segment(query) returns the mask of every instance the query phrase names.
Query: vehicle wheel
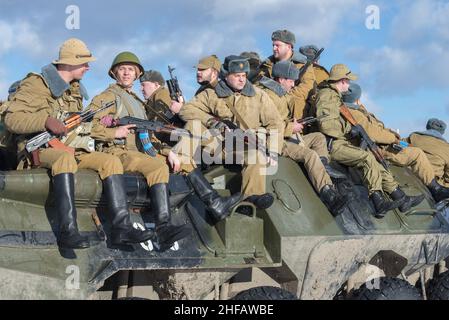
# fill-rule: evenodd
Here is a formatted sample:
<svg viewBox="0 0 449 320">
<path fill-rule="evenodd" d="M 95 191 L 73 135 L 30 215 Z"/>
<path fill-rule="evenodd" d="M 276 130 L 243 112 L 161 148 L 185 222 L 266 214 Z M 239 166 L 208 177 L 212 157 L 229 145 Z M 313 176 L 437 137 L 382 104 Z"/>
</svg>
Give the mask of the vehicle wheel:
<svg viewBox="0 0 449 320">
<path fill-rule="evenodd" d="M 232 300 L 299 300 L 295 295 L 288 291 L 277 287 L 265 286 L 260 286 L 262 287 L 257 287 L 242 291 L 232 298 Z"/>
<path fill-rule="evenodd" d="M 373 288 L 368 288 L 365 283 L 359 289 L 354 291 L 349 299 L 354 300 L 422 300 L 422 297 L 419 292 L 418 289 L 406 281 L 398 278 L 383 277 L 378 279 L 379 283 L 379 289 Z"/>
<path fill-rule="evenodd" d="M 429 286 L 428 298 L 431 300 L 449 300 L 449 271 L 447 271 L 435 277 L 430 283 Z"/>
</svg>

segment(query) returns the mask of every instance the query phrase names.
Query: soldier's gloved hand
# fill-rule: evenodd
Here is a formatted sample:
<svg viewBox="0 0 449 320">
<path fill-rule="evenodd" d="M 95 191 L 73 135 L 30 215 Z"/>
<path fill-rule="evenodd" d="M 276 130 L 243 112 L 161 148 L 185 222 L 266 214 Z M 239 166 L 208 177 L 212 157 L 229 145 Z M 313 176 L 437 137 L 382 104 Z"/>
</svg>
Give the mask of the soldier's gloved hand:
<svg viewBox="0 0 449 320">
<path fill-rule="evenodd" d="M 221 121 L 215 119 L 211 119 L 208 124 L 209 125 L 209 129 L 213 129 L 218 130 L 222 132 L 226 131 L 230 131 L 230 129 L 226 124 Z"/>
<path fill-rule="evenodd" d="M 349 135 L 350 139 L 354 139 L 360 137 L 361 137 L 361 129 L 360 125 L 357 125 L 352 127 L 350 132 Z"/>
<path fill-rule="evenodd" d="M 45 123 L 45 128 L 54 134 L 59 135 L 66 135 L 68 131 L 63 122 L 57 119 L 52 117 L 48 117 Z"/>
</svg>

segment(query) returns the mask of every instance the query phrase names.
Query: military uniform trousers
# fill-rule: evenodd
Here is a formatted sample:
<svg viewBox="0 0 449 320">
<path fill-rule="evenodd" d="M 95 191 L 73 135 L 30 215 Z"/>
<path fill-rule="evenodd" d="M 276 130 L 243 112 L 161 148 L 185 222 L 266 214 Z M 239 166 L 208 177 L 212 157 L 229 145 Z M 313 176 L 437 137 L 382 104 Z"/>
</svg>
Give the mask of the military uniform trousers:
<svg viewBox="0 0 449 320">
<path fill-rule="evenodd" d="M 388 147 L 382 151 L 383 156 L 392 163 L 398 166 L 405 166 L 410 167 L 413 172 L 422 180 L 425 185 L 429 185 L 434 178 L 435 178 L 435 174 L 431 164 L 427 158 L 425 154 L 421 149 L 414 147 L 409 147 L 405 148 L 399 152 L 394 150 L 390 147 Z"/>
<path fill-rule="evenodd" d="M 42 167 L 51 169 L 53 176 L 64 173 L 76 173 L 78 169 L 91 169 L 97 171 L 99 174 L 101 179 L 103 180 L 112 175 L 119 174 L 123 174 L 123 167 L 120 159 L 112 155 L 98 152 L 86 153 L 74 156 L 74 155 L 64 150 L 51 148 L 46 148 L 39 151 L 39 156 Z"/>
<path fill-rule="evenodd" d="M 115 156 L 120 159 L 125 172 L 139 173 L 143 175 L 145 178 L 149 187 L 161 183 L 168 183 L 169 179 L 169 168 L 166 162 L 166 158 L 163 156 L 158 154 L 154 157 L 152 157 L 139 151 L 128 150 L 118 147 L 115 147 L 108 149 L 107 153 Z"/>
<path fill-rule="evenodd" d="M 444 159 L 436 155 L 426 153 L 426 156 L 431 164 L 436 178 L 438 183 L 443 186 L 447 188 L 449 188 L 449 159 Z"/>
<path fill-rule="evenodd" d="M 313 133 L 302 136 L 302 140 L 299 144 L 289 141 L 285 141 L 283 148 L 282 155 L 290 158 L 298 162 L 303 162 L 310 179 L 316 191 L 320 192 L 325 185 L 331 185 L 333 184 L 331 179 L 327 173 L 325 168 L 320 158 L 321 157 L 328 159 L 329 155 L 328 154 L 325 137 L 320 133 Z"/>
<path fill-rule="evenodd" d="M 202 150 L 200 159 L 208 164 L 222 164 L 224 159 L 226 164 L 231 164 L 228 160 L 234 158 L 239 161 L 231 163 L 243 165 L 242 173 L 242 181 L 241 192 L 244 198 L 253 195 L 263 195 L 266 191 L 266 175 L 270 173 L 267 170 L 266 158 L 258 152 L 246 152 L 226 151 L 223 147 L 223 139 L 220 137 L 215 137 L 211 134 L 206 133 L 208 130 L 202 125 L 191 131 L 196 136 L 200 136 L 204 135 L 207 139 L 200 141 L 193 139 L 184 139 L 180 150 L 183 155 L 184 162 L 182 170 L 186 171 L 190 164 L 192 171 L 195 167 L 195 163 L 193 155 L 197 154 L 197 150 Z M 188 124 L 185 128 L 193 129 Z M 204 157 L 206 153 L 207 158 Z"/>
<path fill-rule="evenodd" d="M 348 167 L 354 167 L 360 170 L 362 174 L 362 179 L 364 183 L 368 188 L 370 196 L 375 191 L 384 191 L 389 194 L 393 192 L 398 186 L 398 184 L 390 173 L 384 169 L 382 165 L 378 162 L 370 151 L 366 151 L 358 147 L 352 145 L 348 142 L 343 140 L 338 140 L 333 142 L 332 150 L 330 154 L 332 159 Z"/>
</svg>

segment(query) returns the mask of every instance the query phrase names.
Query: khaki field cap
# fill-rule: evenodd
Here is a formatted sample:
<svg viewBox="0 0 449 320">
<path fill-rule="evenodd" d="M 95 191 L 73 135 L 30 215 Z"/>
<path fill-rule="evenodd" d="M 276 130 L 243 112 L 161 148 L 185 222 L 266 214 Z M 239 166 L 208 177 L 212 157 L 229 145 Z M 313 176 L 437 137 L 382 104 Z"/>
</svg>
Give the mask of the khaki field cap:
<svg viewBox="0 0 449 320">
<path fill-rule="evenodd" d="M 331 68 L 330 72 L 330 76 L 328 80 L 333 81 L 337 81 L 343 79 L 348 79 L 354 81 L 358 79 L 357 75 L 352 73 L 351 71 L 346 65 L 342 64 L 336 64 Z"/>
<path fill-rule="evenodd" d="M 196 68 L 202 70 L 212 68 L 220 72 L 221 62 L 216 55 L 209 55 L 211 56 L 204 57 L 200 59 L 196 67 L 195 65 L 194 68 Z"/>
<path fill-rule="evenodd" d="M 70 38 L 64 42 L 60 48 L 59 55 L 59 59 L 52 62 L 54 64 L 80 65 L 89 62 L 95 61 L 96 59 L 91 53 L 84 42 L 78 39 L 74 38 Z"/>
</svg>

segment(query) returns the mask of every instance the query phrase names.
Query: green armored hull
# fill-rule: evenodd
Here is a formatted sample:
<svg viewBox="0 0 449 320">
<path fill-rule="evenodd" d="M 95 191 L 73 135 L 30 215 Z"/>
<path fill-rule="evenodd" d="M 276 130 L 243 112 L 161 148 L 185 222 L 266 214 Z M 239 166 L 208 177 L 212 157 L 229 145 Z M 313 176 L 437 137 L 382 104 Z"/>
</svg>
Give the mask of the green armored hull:
<svg viewBox="0 0 449 320">
<path fill-rule="evenodd" d="M 108 240 L 109 228 L 101 181 L 95 172 L 81 170 L 76 175 L 76 201 L 80 231 L 89 237 L 91 248 L 82 250 L 61 250 L 56 244 L 57 219 L 53 206 L 49 174 L 43 169 L 35 170 L 2 172 L 0 176 L 0 281 L 3 285 L 0 298 L 25 299 L 97 299 L 135 296 L 164 299 L 199 299 L 258 298 L 265 293 L 273 298 L 297 297 L 303 299 L 329 299 L 353 296 L 354 292 L 366 289 L 366 280 L 399 278 L 416 285 L 418 278 L 426 284 L 432 278 L 444 278 L 445 259 L 449 256 L 449 226 L 441 210 L 435 209 L 435 204 L 425 187 L 406 169 L 392 167 L 393 174 L 408 194 L 424 193 L 427 199 L 407 213 L 392 211 L 383 219 L 376 219 L 365 189 L 354 172 L 336 166 L 337 174 L 333 178 L 339 190 L 349 195 L 352 201 L 340 216 L 334 218 L 314 191 L 302 169 L 293 161 L 281 157 L 278 173 L 267 177 L 268 191 L 273 193 L 276 199 L 274 205 L 267 210 L 254 210 L 251 215 L 235 213 L 217 224 L 211 221 L 202 203 L 182 176 L 171 176 L 170 189 L 174 223 L 191 225 L 193 233 L 166 252 L 159 252 L 152 242 L 117 248 L 111 246 Z M 132 212 L 132 219 L 136 228 L 154 227 L 145 181 L 140 175 L 126 175 L 128 198 Z M 238 191 L 240 184 L 238 170 L 216 166 L 204 174 L 222 194 Z M 93 222 L 99 216 L 100 223 Z"/>
</svg>

